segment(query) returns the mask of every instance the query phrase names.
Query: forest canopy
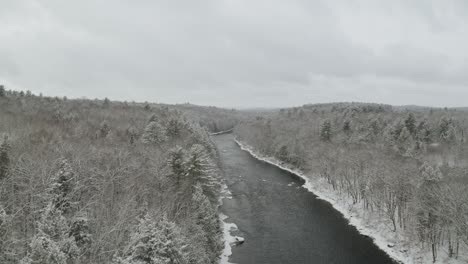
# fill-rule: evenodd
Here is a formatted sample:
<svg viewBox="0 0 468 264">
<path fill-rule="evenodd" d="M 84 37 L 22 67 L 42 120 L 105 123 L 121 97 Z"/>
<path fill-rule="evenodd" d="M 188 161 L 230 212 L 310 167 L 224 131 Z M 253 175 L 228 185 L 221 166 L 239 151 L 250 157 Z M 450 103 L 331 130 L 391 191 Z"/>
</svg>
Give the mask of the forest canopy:
<svg viewBox="0 0 468 264">
<path fill-rule="evenodd" d="M 209 132 L 183 110 L 175 106 L 121 102 L 113 102 L 109 100 L 71 100 L 64 98 L 36 96 L 29 92 L 6 91 L 2 86 L 0 97 L 0 263 L 164 263 L 217 263 L 222 247 L 220 224 L 217 210 L 222 177 L 218 162 L 217 151 L 209 136 Z"/>
<path fill-rule="evenodd" d="M 408 243 L 413 243 L 426 250 L 434 262 L 440 257 L 457 258 L 462 248 L 466 249 L 468 244 L 468 166 L 466 160 L 468 156 L 468 146 L 464 132 L 468 129 L 467 113 L 461 109 L 445 109 L 393 107 L 389 105 L 354 103 L 333 103 L 331 104 L 305 105 L 301 107 L 283 109 L 267 115 L 260 115 L 236 126 L 235 132 L 239 139 L 258 150 L 262 155 L 275 158 L 285 164 L 326 181 L 330 187 L 357 207 L 361 207 L 369 213 L 388 220 L 390 230 L 404 237 Z"/>
</svg>

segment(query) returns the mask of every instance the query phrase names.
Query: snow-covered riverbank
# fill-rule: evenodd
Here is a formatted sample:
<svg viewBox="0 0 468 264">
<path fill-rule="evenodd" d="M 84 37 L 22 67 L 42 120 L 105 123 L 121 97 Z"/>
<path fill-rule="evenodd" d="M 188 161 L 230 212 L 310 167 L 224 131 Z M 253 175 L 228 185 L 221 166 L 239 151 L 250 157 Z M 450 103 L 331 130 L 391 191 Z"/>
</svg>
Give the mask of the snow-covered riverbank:
<svg viewBox="0 0 468 264">
<path fill-rule="evenodd" d="M 421 250 L 419 246 L 407 242 L 409 240 L 398 232 L 392 232 L 391 223 L 385 217 L 370 213 L 360 204 L 353 205 L 349 198 L 333 190 L 329 184 L 321 177 L 305 174 L 301 171 L 288 166 L 274 158 L 261 155 L 251 147 L 244 143 L 236 140 L 236 143 L 244 150 L 248 152 L 257 159 L 268 163 L 298 176 L 305 180 L 304 188 L 315 194 L 319 198 L 328 202 L 337 210 L 342 213 L 345 218 L 349 220 L 350 225 L 355 226 L 361 234 L 371 237 L 376 245 L 394 259 L 399 262 L 411 264 L 432 263 L 431 254 L 428 250 Z M 447 258 L 441 254 L 437 263 L 467 263 L 467 256 L 461 255 L 458 260 Z"/>
<path fill-rule="evenodd" d="M 223 237 L 224 247 L 220 259 L 219 264 L 235 264 L 230 262 L 229 263 L 229 258 L 232 254 L 232 248 L 233 244 L 237 241 L 243 241 L 243 238 L 232 235 L 232 233 L 238 230 L 237 224 L 226 222 L 229 217 L 220 212 L 220 220 L 222 224 L 223 233 Z M 220 205 L 221 207 L 224 199 L 233 199 L 227 185 L 224 184 L 222 194 L 220 200 Z"/>
</svg>

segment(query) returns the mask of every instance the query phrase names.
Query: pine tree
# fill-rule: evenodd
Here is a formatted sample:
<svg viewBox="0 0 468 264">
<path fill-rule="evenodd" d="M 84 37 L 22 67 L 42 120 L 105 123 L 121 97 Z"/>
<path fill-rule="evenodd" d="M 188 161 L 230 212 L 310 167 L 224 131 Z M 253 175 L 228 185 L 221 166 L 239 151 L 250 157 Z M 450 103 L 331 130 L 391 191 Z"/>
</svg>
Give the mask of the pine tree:
<svg viewBox="0 0 468 264">
<path fill-rule="evenodd" d="M 49 203 L 44 210 L 38 223 L 38 230 L 36 234 L 32 239 L 30 243 L 28 253 L 26 257 L 22 259 L 20 263 L 29 264 L 40 264 L 44 263 L 61 264 L 66 264 L 78 258 L 79 250 L 73 237 L 69 235 L 69 228 L 67 224 L 66 219 L 62 216 L 61 211 L 56 208 L 52 203 Z"/>
<path fill-rule="evenodd" d="M 176 185 L 179 186 L 183 177 L 185 177 L 186 173 L 185 160 L 185 153 L 183 149 L 179 146 L 176 146 L 176 147 L 170 150 L 169 153 L 169 157 L 168 164 L 171 170 L 171 176 L 175 177 L 176 179 Z"/>
<path fill-rule="evenodd" d="M 106 97 L 103 102 L 103 107 L 108 108 L 110 105 L 110 100 Z"/>
<path fill-rule="evenodd" d="M 289 160 L 289 153 L 288 149 L 286 145 L 282 145 L 284 146 L 281 146 L 279 150 L 277 155 L 279 159 L 280 160 L 286 162 L 290 161 Z"/>
<path fill-rule="evenodd" d="M 216 193 L 219 189 L 220 186 L 216 176 L 214 168 L 215 166 L 209 157 L 205 149 L 202 145 L 196 144 L 190 148 L 188 155 L 185 165 L 190 186 L 193 186 L 197 184 L 200 184 L 204 191 L 210 195 L 210 199 L 216 197 Z"/>
<path fill-rule="evenodd" d="M 108 121 L 103 121 L 100 125 L 99 131 L 99 135 L 102 139 L 103 138 L 107 137 L 110 131 L 110 128 L 107 122 Z"/>
<path fill-rule="evenodd" d="M 410 153 L 412 146 L 413 140 L 412 142 L 412 137 L 409 131 L 406 127 L 403 127 L 397 140 L 396 145 L 397 148 L 399 153 L 404 156 L 411 156 L 411 153 Z"/>
<path fill-rule="evenodd" d="M 345 120 L 343 124 L 343 132 L 348 136 L 350 135 L 352 131 L 351 128 L 351 121 L 349 120 Z"/>
<path fill-rule="evenodd" d="M 186 261 L 185 246 L 184 239 L 176 225 L 168 220 L 166 216 L 162 217 L 160 220 L 156 220 L 148 214 L 142 219 L 141 219 L 136 231 L 132 234 L 129 247 L 124 253 L 124 257 L 114 261 L 118 263 L 139 264 L 182 264 L 187 263 Z"/>
<path fill-rule="evenodd" d="M 130 144 L 132 145 L 136 142 L 138 135 L 138 131 L 134 126 L 130 126 L 126 131 L 126 135 L 128 138 Z"/>
<path fill-rule="evenodd" d="M 52 196 L 52 202 L 55 207 L 63 213 L 67 213 L 71 208 L 71 204 L 69 194 L 73 191 L 72 181 L 74 174 L 72 169 L 67 159 L 63 158 L 64 159 L 59 160 L 59 164 L 57 172 L 53 178 L 52 188 L 50 192 Z"/>
<path fill-rule="evenodd" d="M 431 142 L 431 138 L 432 132 L 430 127 L 426 120 L 424 120 L 420 122 L 417 127 L 417 132 L 416 136 L 418 140 L 418 141 L 428 144 Z"/>
<path fill-rule="evenodd" d="M 320 131 L 320 137 L 322 141 L 330 141 L 332 136 L 331 120 L 326 120 L 322 123 Z"/>
<path fill-rule="evenodd" d="M 408 117 L 406 118 L 404 122 L 406 127 L 411 135 L 415 135 L 416 133 L 416 120 L 413 113 L 409 113 Z"/>
<path fill-rule="evenodd" d="M 182 124 L 181 123 L 178 119 L 174 118 L 172 118 L 168 121 L 166 132 L 167 130 L 167 135 L 170 137 L 175 137 L 179 136 L 182 128 Z"/>
<path fill-rule="evenodd" d="M 167 140 L 166 133 L 165 129 L 158 122 L 154 121 L 151 121 L 146 127 L 142 136 L 142 142 L 148 144 L 160 144 L 166 141 Z"/>
<path fill-rule="evenodd" d="M 208 198 L 204 195 L 202 187 L 198 183 L 194 188 L 195 190 L 192 197 L 192 207 L 193 213 L 195 217 L 195 224 L 201 227 L 204 232 L 207 239 L 205 248 L 207 254 L 211 260 L 215 260 L 219 255 L 222 248 L 221 239 L 220 225 L 220 221 L 216 210 L 210 202 Z"/>
<path fill-rule="evenodd" d="M 9 145 L 7 136 L 5 136 L 1 145 L 0 146 L 0 181 L 6 178 L 8 174 L 10 166 L 10 159 L 9 155 L 10 149 L 10 145 Z"/>
<path fill-rule="evenodd" d="M 459 139 L 456 128 L 454 125 L 451 125 L 444 139 L 446 143 L 454 143 L 458 141 Z"/>
<path fill-rule="evenodd" d="M 393 142 L 397 142 L 399 137 L 400 137 L 402 130 L 405 127 L 401 120 L 399 121 L 391 127 L 390 134 L 392 137 Z"/>
<path fill-rule="evenodd" d="M 212 144 L 211 138 L 210 138 L 209 134 L 206 129 L 202 127 L 197 123 L 190 123 L 190 124 L 187 128 L 193 135 L 196 143 L 197 143 L 203 146 L 209 152 L 215 148 Z"/>
<path fill-rule="evenodd" d="M 445 141 L 448 137 L 449 139 L 449 132 L 453 124 L 453 120 L 446 117 L 442 117 L 439 123 L 439 138 Z"/>
<path fill-rule="evenodd" d="M 5 85 L 0 85 L 0 97 L 5 97 L 6 96 L 6 92 L 4 86 Z"/>
<path fill-rule="evenodd" d="M 378 118 L 373 118 L 369 123 L 369 131 L 372 136 L 373 137 L 377 136 L 380 132 L 381 131 L 380 126 L 381 128 L 380 122 Z"/>
<path fill-rule="evenodd" d="M 185 229 L 188 235 L 187 252 L 187 262 L 191 264 L 204 263 L 211 263 L 212 261 L 210 258 L 211 253 L 206 251 L 208 251 L 208 239 L 206 236 L 205 232 L 201 226 L 195 224 L 191 224 Z"/>
<path fill-rule="evenodd" d="M 73 237 L 77 246 L 80 248 L 82 248 L 86 247 L 90 245 L 92 241 L 92 239 L 88 222 L 88 218 L 84 216 L 76 216 L 72 221 L 69 231 L 69 236 Z"/>
</svg>

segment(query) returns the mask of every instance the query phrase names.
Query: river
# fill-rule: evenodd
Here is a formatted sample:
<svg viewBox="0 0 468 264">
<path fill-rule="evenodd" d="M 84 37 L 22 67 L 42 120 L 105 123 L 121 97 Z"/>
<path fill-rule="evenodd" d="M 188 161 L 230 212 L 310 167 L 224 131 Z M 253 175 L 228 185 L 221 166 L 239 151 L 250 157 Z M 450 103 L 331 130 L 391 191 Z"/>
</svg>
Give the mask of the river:
<svg viewBox="0 0 468 264">
<path fill-rule="evenodd" d="M 348 225 L 348 221 L 328 203 L 319 199 L 312 193 L 301 187 L 304 181 L 292 174 L 279 169 L 262 161 L 257 160 L 238 147 L 232 134 L 224 134 L 213 137 L 220 152 L 221 161 L 225 172 L 226 183 L 232 194 L 232 199 L 224 199 L 221 211 L 230 218 L 225 221 L 235 223 L 239 229 L 237 235 L 245 238 L 245 244 L 234 247 L 230 262 L 240 264 L 323 264 L 362 264 L 366 263 L 377 264 L 393 264 L 394 262 L 367 237 L 362 235 L 352 226 Z"/>
</svg>

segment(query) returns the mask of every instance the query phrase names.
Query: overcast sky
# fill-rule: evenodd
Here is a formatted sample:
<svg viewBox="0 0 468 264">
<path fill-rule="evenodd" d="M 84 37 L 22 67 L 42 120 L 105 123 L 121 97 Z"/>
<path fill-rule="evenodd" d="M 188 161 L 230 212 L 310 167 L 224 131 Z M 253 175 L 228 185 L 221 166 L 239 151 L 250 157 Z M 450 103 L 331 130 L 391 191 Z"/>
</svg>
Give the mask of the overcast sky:
<svg viewBox="0 0 468 264">
<path fill-rule="evenodd" d="M 468 106 L 468 2 L 463 0 L 418 1 L 398 0 L 373 1 L 255 0 L 85 0 L 75 1 L 53 0 L 0 0 L 0 82 L 9 88 L 28 90 L 49 95 L 143 101 L 174 103 L 190 102 L 195 104 L 240 107 L 290 106 L 321 102 L 352 101 L 387 103 L 396 105 L 411 104 L 439 106 Z"/>
</svg>

